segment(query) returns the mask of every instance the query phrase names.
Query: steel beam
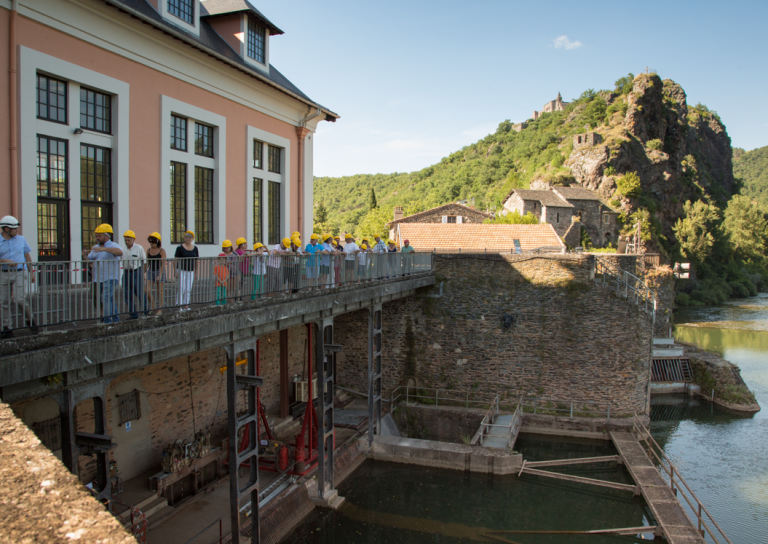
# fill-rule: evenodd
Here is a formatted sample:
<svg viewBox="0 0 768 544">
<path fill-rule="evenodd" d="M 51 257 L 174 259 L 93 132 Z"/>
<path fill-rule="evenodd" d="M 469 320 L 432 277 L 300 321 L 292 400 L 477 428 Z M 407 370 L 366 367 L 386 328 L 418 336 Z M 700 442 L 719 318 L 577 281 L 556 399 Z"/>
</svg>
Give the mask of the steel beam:
<svg viewBox="0 0 768 544">
<path fill-rule="evenodd" d="M 368 401 L 369 420 L 368 425 L 368 442 L 371 446 L 375 436 L 381 433 L 382 359 L 382 304 L 377 304 L 370 307 L 368 319 Z"/>
<path fill-rule="evenodd" d="M 251 507 L 251 543 L 256 544 L 260 543 L 259 493 L 258 468 L 258 447 L 256 390 L 264 381 L 256 375 L 255 363 L 256 359 L 257 338 L 228 345 L 225 350 L 227 354 L 227 389 L 229 461 L 231 532 L 231 543 L 240 544 L 242 528 L 240 512 L 240 504 L 243 499 L 249 499 Z M 249 480 L 241 489 L 239 482 L 239 468 L 242 463 L 249 461 Z M 248 434 L 249 444 L 245 451 L 239 453 L 238 431 L 242 426 Z M 246 391 L 246 413 L 242 418 L 238 418 L 238 391 Z M 236 355 L 244 352 L 246 357 L 245 374 L 237 374 Z"/>
<path fill-rule="evenodd" d="M 315 362 L 317 366 L 318 388 L 318 433 L 317 437 L 318 459 L 318 499 L 326 499 L 326 491 L 330 492 L 335 488 L 334 465 L 334 449 L 335 445 L 334 426 L 335 370 L 336 354 L 342 351 L 342 347 L 333 343 L 333 317 L 324 319 L 312 325 L 315 332 Z"/>
</svg>

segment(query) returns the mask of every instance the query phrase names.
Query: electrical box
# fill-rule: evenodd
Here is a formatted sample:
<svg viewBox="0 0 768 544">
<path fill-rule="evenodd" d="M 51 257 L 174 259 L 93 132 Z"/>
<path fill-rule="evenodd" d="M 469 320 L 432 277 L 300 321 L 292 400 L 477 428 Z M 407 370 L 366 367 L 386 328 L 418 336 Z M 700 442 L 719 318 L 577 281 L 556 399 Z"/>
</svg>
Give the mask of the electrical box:
<svg viewBox="0 0 768 544">
<path fill-rule="evenodd" d="M 308 402 L 308 381 L 296 381 L 295 384 L 295 395 L 296 401 L 303 402 Z M 317 383 L 317 379 L 315 377 L 312 381 L 312 400 L 316 399 L 318 395 Z"/>
</svg>

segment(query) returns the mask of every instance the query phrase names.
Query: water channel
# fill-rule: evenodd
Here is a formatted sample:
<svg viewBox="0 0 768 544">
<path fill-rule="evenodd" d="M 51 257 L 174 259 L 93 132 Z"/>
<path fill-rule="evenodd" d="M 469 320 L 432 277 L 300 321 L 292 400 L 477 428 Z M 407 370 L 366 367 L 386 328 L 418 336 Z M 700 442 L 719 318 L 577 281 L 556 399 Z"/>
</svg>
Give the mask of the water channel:
<svg viewBox="0 0 768 544">
<path fill-rule="evenodd" d="M 622 492 L 530 476 L 489 477 L 482 475 L 388 463 L 367 461 L 338 487 L 346 502 L 338 512 L 316 510 L 283 542 L 320 544 L 343 543 L 446 543 L 494 541 L 482 535 L 491 531 L 582 530 L 650 524 L 643 501 Z M 739 366 L 745 381 L 764 410 L 754 415 L 745 415 L 718 408 L 705 401 L 691 401 L 681 396 L 661 396 L 652 398 L 652 432 L 734 544 L 768 544 L 768 368 L 768 294 L 755 298 L 676 312 L 677 338 L 718 353 Z M 516 448 L 530 461 L 615 454 L 609 443 L 521 435 Z M 597 544 L 643 542 L 636 537 L 506 533 L 502 541 L 524 544 Z M 623 468 L 608 464 L 600 466 L 562 468 L 562 472 L 626 483 L 630 480 Z"/>
</svg>

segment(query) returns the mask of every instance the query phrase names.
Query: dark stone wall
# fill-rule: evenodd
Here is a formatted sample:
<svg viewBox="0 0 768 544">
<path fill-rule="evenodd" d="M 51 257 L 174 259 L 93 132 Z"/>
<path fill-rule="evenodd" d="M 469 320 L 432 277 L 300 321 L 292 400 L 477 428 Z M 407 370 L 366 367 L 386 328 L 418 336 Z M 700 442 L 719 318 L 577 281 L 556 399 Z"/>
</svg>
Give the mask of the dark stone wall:
<svg viewBox="0 0 768 544">
<path fill-rule="evenodd" d="M 421 387 L 437 387 L 517 398 L 521 395 L 542 399 L 610 403 L 612 414 L 645 413 L 650 374 L 651 316 L 592 280 L 595 257 L 588 255 L 492 255 L 482 256 L 436 255 L 436 281 L 445 283 L 443 298 L 413 297 L 384 305 L 384 394 L 409 381 Z M 356 312 L 336 319 L 336 337 L 345 350 L 337 365 L 338 384 L 365 392 L 367 388 L 367 312 Z"/>
</svg>

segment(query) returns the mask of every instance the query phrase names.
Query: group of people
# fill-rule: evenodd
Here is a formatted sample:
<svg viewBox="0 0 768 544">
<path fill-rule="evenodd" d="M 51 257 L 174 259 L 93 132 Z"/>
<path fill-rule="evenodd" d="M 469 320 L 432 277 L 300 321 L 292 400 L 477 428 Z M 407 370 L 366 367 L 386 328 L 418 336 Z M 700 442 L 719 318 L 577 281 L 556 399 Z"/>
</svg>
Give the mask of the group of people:
<svg viewBox="0 0 768 544">
<path fill-rule="evenodd" d="M 303 247 L 299 231 L 270 248 L 257 241 L 250 250 L 245 237 L 223 241 L 219 257 L 211 262 L 216 294 L 216 305 L 224 305 L 228 299 L 256 298 L 265 295 L 270 296 L 283 291 L 296 291 L 301 288 L 331 288 L 343 283 L 358 282 L 410 273 L 414 249 L 406 239 L 400 251 L 392 238 L 384 242 L 380 236 L 362 237 L 359 244 L 351 234 L 345 234 L 343 245 L 339 236 L 312 234 L 308 243 Z M 194 232 L 190 230 L 184 233 L 184 242 L 175 248 L 173 265 L 169 264 L 160 233 L 154 232 L 148 236 L 148 249 L 137 243 L 135 231 L 128 230 L 123 234 L 124 248 L 115 242 L 112 226 L 106 223 L 98 226 L 94 233 L 96 245 L 82 251 L 83 261 L 89 261 L 87 270 L 93 282 L 94 305 L 101 308 L 102 322 L 109 323 L 119 322 L 115 291 L 122 277 L 123 296 L 131 319 L 138 319 L 140 313 L 148 315 L 155 310 L 159 316 L 166 304 L 164 298 L 164 282 L 177 280 L 176 306 L 182 311 L 189 310 L 195 275 L 200 265 Z M 10 215 L 0 219 L 0 296 L 3 313 L 3 338 L 12 334 L 10 302 L 14 302 L 35 334 L 37 330 L 27 296 L 29 283 L 35 281 L 35 273 L 30 274 L 27 263 L 31 263 L 31 249 L 25 239 L 18 234 L 19 222 Z M 399 252 L 406 254 L 402 260 L 371 258 L 375 254 L 391 254 Z"/>
</svg>

